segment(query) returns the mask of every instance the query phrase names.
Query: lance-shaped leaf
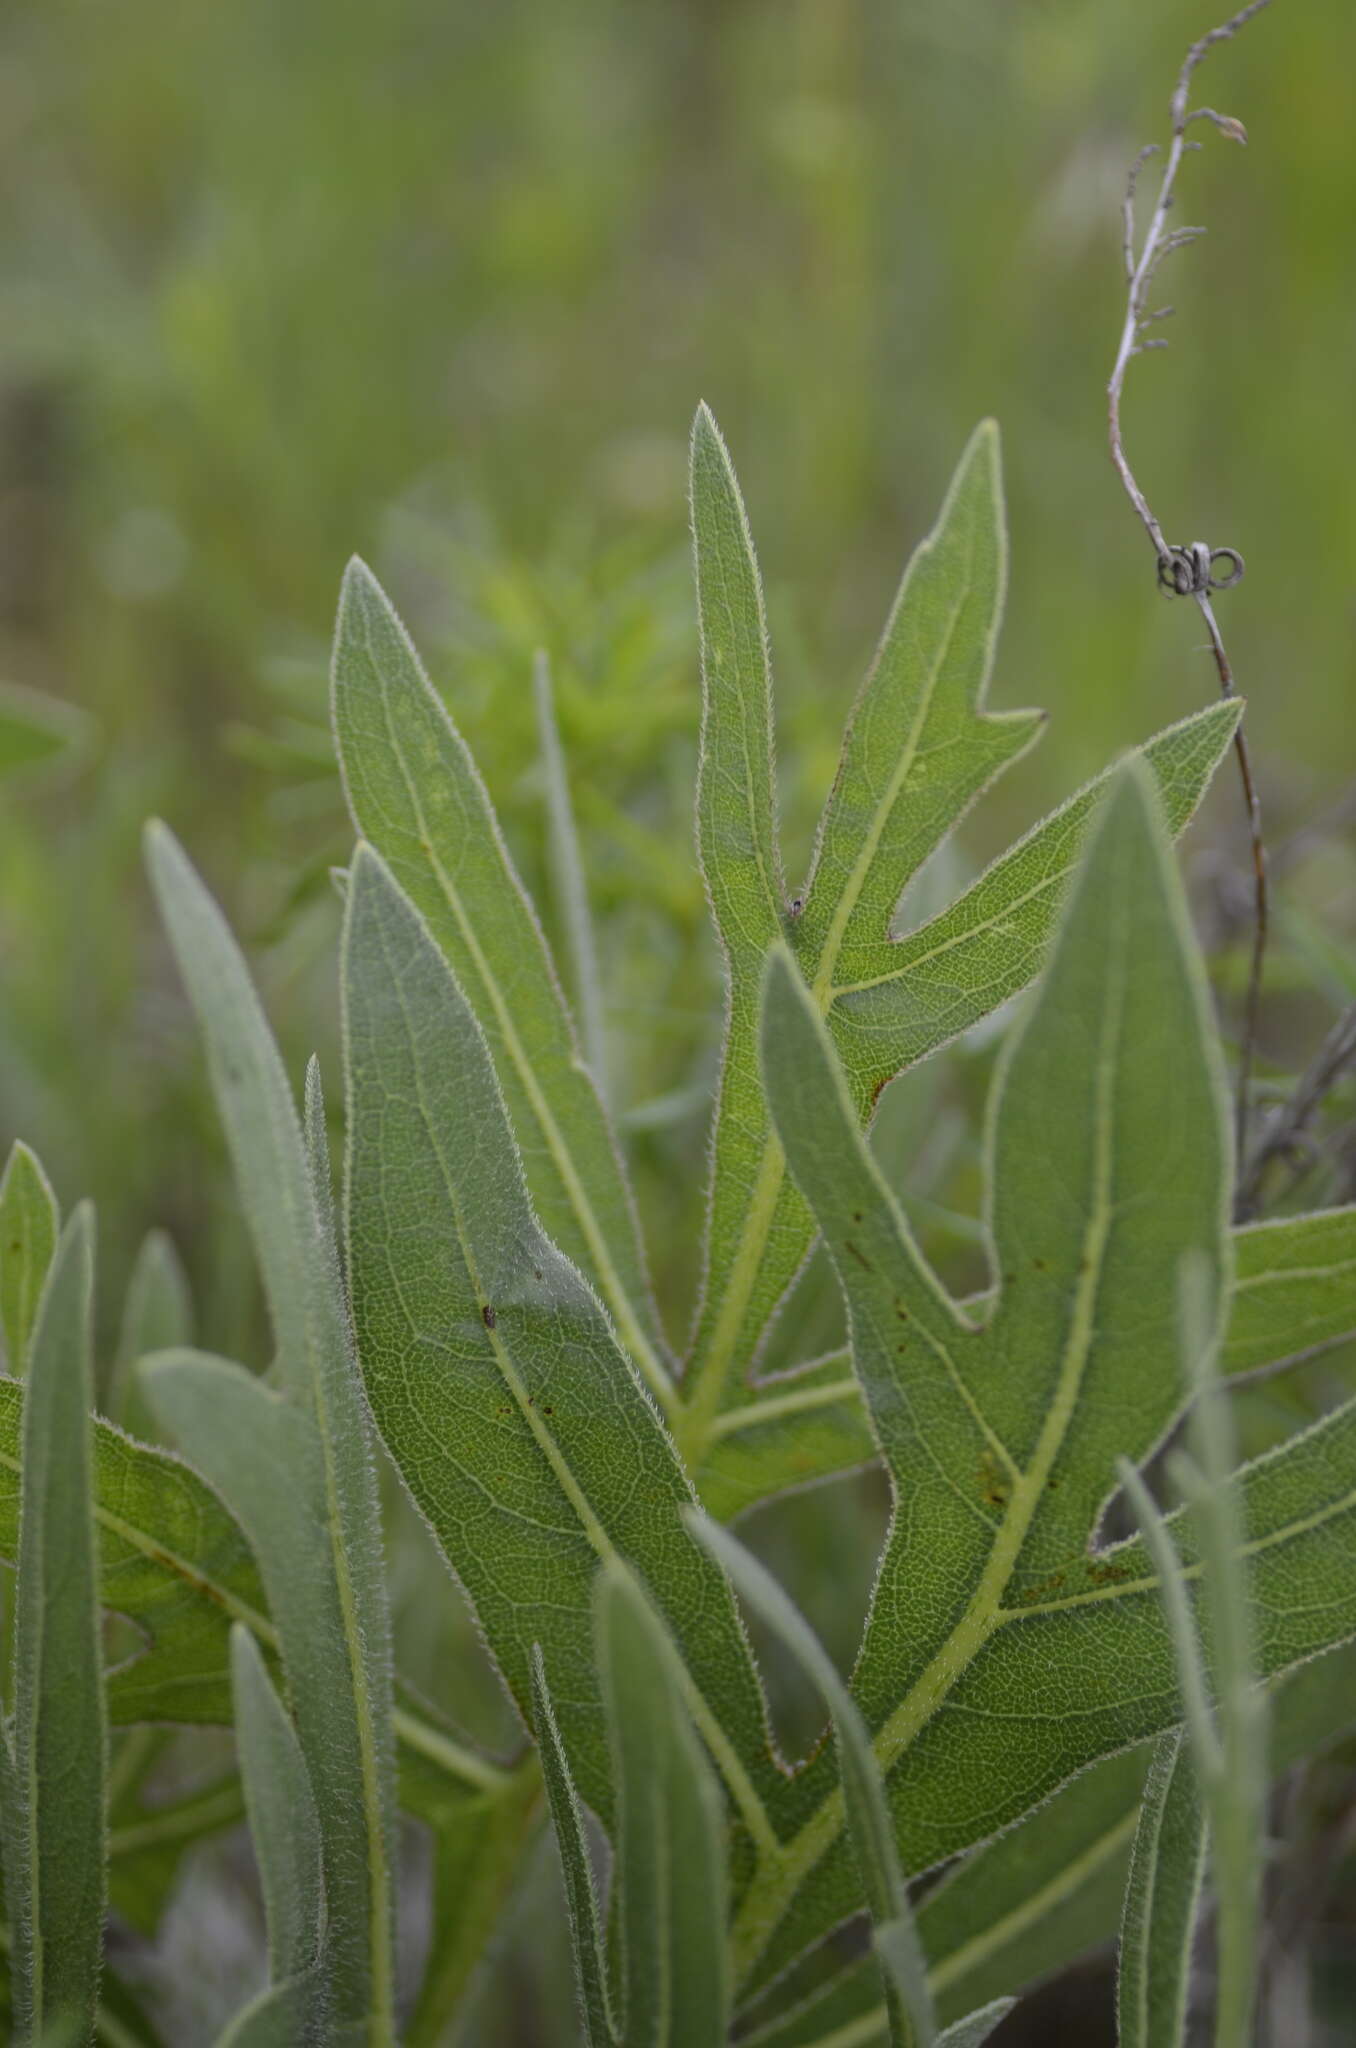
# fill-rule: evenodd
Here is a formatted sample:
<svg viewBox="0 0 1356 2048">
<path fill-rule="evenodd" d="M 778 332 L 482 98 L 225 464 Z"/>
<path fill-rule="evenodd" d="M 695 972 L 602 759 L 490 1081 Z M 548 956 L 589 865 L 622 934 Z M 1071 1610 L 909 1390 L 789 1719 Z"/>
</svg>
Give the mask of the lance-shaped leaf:
<svg viewBox="0 0 1356 2048">
<path fill-rule="evenodd" d="M 990 421 L 979 427 L 963 457 L 935 529 L 913 556 L 849 725 L 842 762 L 822 818 L 811 878 L 788 915 L 776 828 L 772 683 L 760 578 L 733 468 L 710 413 L 702 408 L 693 427 L 692 509 L 703 676 L 702 758 L 698 794 L 698 844 L 727 970 L 727 1033 L 714 1140 L 705 1301 L 694 1350 L 696 1398 L 707 1423 L 720 1405 L 732 1361 L 743 1361 L 804 1252 L 810 1231 L 797 1190 L 786 1190 L 760 1086 L 757 1044 L 758 991 L 768 946 L 788 931 L 826 1008 L 836 976 L 855 978 L 859 950 L 884 938 L 905 885 L 985 785 L 1037 736 L 1039 713 L 989 714 L 982 708 L 1003 599 L 1006 541 L 1002 518 L 997 430 Z"/>
<path fill-rule="evenodd" d="M 757 1383 L 739 1405 L 723 1410 L 712 1427 L 696 1482 L 705 1508 L 717 1520 L 732 1520 L 766 1498 L 859 1467 L 877 1455 L 860 1386 L 847 1349 Z M 1220 1368 L 1225 1376 L 1266 1373 L 1310 1359 L 1356 1335 L 1356 1206 L 1244 1225 L 1232 1232 L 1234 1274 Z M 972 1315 L 983 1313 L 983 1297 L 962 1305 Z"/>
<path fill-rule="evenodd" d="M 223 2039 L 235 2048 L 264 2048 L 275 2042 L 279 2048 L 305 2038 L 320 1986 L 319 1962 L 325 1937 L 325 1904 L 321 1831 L 310 1779 L 297 1735 L 276 1692 L 252 1635 L 236 1624 L 231 1640 L 236 1736 L 249 1825 L 263 1893 L 270 1985 L 234 2022 Z"/>
<path fill-rule="evenodd" d="M 15 1141 L 0 1179 L 0 1342 L 9 1372 L 18 1379 L 26 1369 L 27 1354 L 43 1286 L 55 1251 L 59 1226 L 59 1209 L 54 1193 L 36 1155 L 20 1141 Z"/>
<path fill-rule="evenodd" d="M 851 1840 L 882 1965 L 892 2041 L 902 2048 L 932 2048 L 938 2028 L 924 1961 L 899 1864 L 879 1770 L 862 1717 L 826 1651 L 775 1579 L 732 1535 L 704 1517 L 692 1516 L 689 1522 L 700 1539 L 724 1567 L 747 1603 L 779 1640 L 819 1694 L 833 1724 L 848 1834 Z"/>
<path fill-rule="evenodd" d="M 863 1142 L 821 1023 L 785 957 L 773 962 L 764 1014 L 767 1082 L 793 1169 L 809 1193 L 848 1303 L 854 1351 L 898 1502 L 853 1685 L 891 1790 L 905 1870 L 918 1870 L 1008 1824 L 1088 1763 L 1177 1721 L 1176 1679 L 1149 1560 L 1136 1544 L 1097 1554 L 1089 1547 L 1117 1446 L 1143 1458 L 1178 1411 L 1175 1277 L 1179 1256 L 1194 1247 L 1205 1264 L 1214 1314 L 1227 1251 L 1224 1096 L 1202 977 L 1150 793 L 1137 769 L 1121 777 L 1086 861 L 1049 970 L 1003 1065 L 993 1126 L 992 1226 L 1000 1278 L 999 1300 L 982 1329 L 967 1323 L 927 1270 Z M 1342 1640 L 1356 1628 L 1356 1417 L 1344 1410 L 1244 1474 L 1245 1522 L 1263 1631 L 1260 1666 L 1271 1673 Z M 765 1976 L 852 1907 L 854 1888 L 842 1841 L 841 1798 L 821 1757 L 797 1781 L 806 1816 L 765 1883 L 751 1885 L 737 1936 L 744 1972 Z"/>
<path fill-rule="evenodd" d="M 434 691 L 396 614 L 370 572 L 355 559 L 345 575 L 337 622 L 333 669 L 333 716 L 341 767 L 355 826 L 379 851 L 425 919 L 489 1042 L 536 1207 L 548 1232 L 595 1283 L 636 1363 L 659 1398 L 666 1398 L 669 1386 L 631 1198 L 596 1087 L 580 1058 L 573 1028 L 539 925 L 508 854 L 486 789 L 464 742 Z"/>
<path fill-rule="evenodd" d="M 1189 1502 L 1203 1563 L 1201 1617 L 1192 1612 L 1191 1592 L 1170 1534 L 1140 1474 L 1121 1460 L 1121 1476 L 1159 1574 L 1165 1614 L 1174 1643 L 1190 1750 L 1210 1830 L 1217 1907 L 1216 2038 L 1219 2048 L 1245 2048 L 1252 2036 L 1265 1830 L 1267 1700 L 1256 1678 L 1244 1533 L 1238 1505 L 1233 1426 L 1216 1371 L 1214 1334 L 1203 1304 L 1201 1277 L 1194 1261 L 1184 1260 L 1181 1271 L 1183 1353 L 1197 1396 L 1188 1422 L 1193 1455 L 1174 1450 L 1166 1461 L 1169 1477 Z M 1206 1673 L 1207 1639 L 1213 1668 L 1214 1709 Z"/>
<path fill-rule="evenodd" d="M 1230 1317 L 1219 1359 L 1219 1370 L 1224 1377 L 1261 1371 L 1318 1354 L 1356 1334 L 1356 1206 L 1250 1224 L 1233 1232 L 1235 1271 Z"/>
<path fill-rule="evenodd" d="M 611 2048 L 617 2037 L 612 2015 L 597 1898 L 582 1811 L 551 1700 L 540 1645 L 532 1652 L 533 1717 L 539 1743 L 542 1769 L 561 1866 L 569 1922 L 577 1991 L 587 2048 Z"/>
<path fill-rule="evenodd" d="M 606 1065 L 601 985 L 584 868 L 575 822 L 564 755 L 556 718 L 550 663 L 544 650 L 539 650 L 534 661 L 534 695 L 547 816 L 552 880 L 559 919 L 565 937 L 581 1046 L 601 1097 L 606 1098 Z"/>
<path fill-rule="evenodd" d="M 730 2013 L 725 1812 L 720 1786 L 685 1705 L 687 1687 L 674 1643 L 628 1571 L 614 1561 L 601 1568 L 596 1581 L 597 1647 L 618 1811 L 615 1891 L 626 2048 L 708 2048 L 727 2039 Z"/>
<path fill-rule="evenodd" d="M 321 1821 L 330 1934 L 326 1963 L 338 2025 L 357 2027 L 370 2020 L 376 2039 L 391 2037 L 391 1860 L 380 1707 L 356 1682 L 344 1585 L 335 1568 L 330 1519 L 334 1507 L 324 1446 L 315 1424 L 278 1392 L 234 1364 L 198 1353 L 161 1353 L 142 1368 L 150 1408 L 213 1485 L 229 1497 L 259 1561 L 299 1734 Z"/>
<path fill-rule="evenodd" d="M 492 1653 L 525 1714 L 529 1711 L 531 1648 L 539 1641 L 548 1663 L 561 1726 L 582 1795 L 604 1815 L 610 1811 L 609 1773 L 592 1644 L 591 1585 L 599 1559 L 626 1558 L 642 1576 L 674 1629 L 695 1678 L 695 1705 L 735 1798 L 757 1828 L 764 1799 L 781 1780 L 769 1756 L 761 1693 L 728 1587 L 680 1520 L 692 1491 L 658 1415 L 586 1281 L 546 1236 L 532 1211 L 484 1036 L 427 930 L 377 854 L 360 846 L 351 870 L 343 948 L 349 1146 L 347 1188 L 350 1281 L 362 1369 L 374 1417 L 396 1465 L 474 1603 Z"/>
<path fill-rule="evenodd" d="M 1205 1817 L 1184 1728 L 1160 1737 L 1150 1766 L 1131 1856 L 1120 1942 L 1117 1995 L 1119 2048 L 1181 2048 L 1184 2039 L 1192 1946 L 1204 1859 Z"/>
<path fill-rule="evenodd" d="M 318 1075 L 313 1065 L 307 1081 L 308 1144 L 280 1060 L 241 956 L 222 917 L 166 828 L 152 826 L 147 837 L 148 864 L 177 958 L 207 1044 L 210 1068 L 264 1282 L 277 1342 L 277 1393 L 221 1361 L 174 1353 L 144 1379 L 151 1405 L 242 1520 L 259 1562 L 322 1819 L 333 1953 L 332 1984 L 338 2025 L 371 2024 L 377 2039 L 393 2034 L 393 1787 L 390 1640 L 376 1483 L 333 1234 Z"/>
<path fill-rule="evenodd" d="M 172 1239 L 162 1230 L 150 1230 L 140 1246 L 128 1281 L 114 1366 L 109 1408 L 119 1422 L 135 1435 L 149 1434 L 149 1419 L 142 1414 L 140 1388 L 134 1370 L 140 1360 L 156 1351 L 192 1345 L 194 1334 L 193 1302 L 188 1279 Z"/>
<path fill-rule="evenodd" d="M 916 1917 L 941 2018 L 949 2022 L 980 2004 L 1024 1989 L 1068 1966 L 1086 1951 L 1111 1938 L 1121 1921 L 1130 1854 L 1152 1747 L 1141 1746 L 1105 1759 L 1077 1777 L 1023 1821 L 959 1860 L 923 1898 Z M 1342 1737 L 1356 1718 L 1356 1646 L 1347 1645 L 1286 1673 L 1269 1687 L 1273 1706 L 1269 1768 L 1273 1778 Z M 886 2027 L 877 1969 L 868 1957 L 835 1977 L 747 2037 L 761 2048 L 804 2048 L 852 2020 L 864 2027 L 873 2014 Z"/>
<path fill-rule="evenodd" d="M 93 1404 L 92 1331 L 94 1279 L 93 1211 L 82 1203 L 62 1233 L 45 1286 L 32 1339 L 25 1408 L 18 1562 L 15 1590 L 13 1752 L 5 1732 L 3 1823 L 5 1876 L 18 2039 L 25 2042 L 89 2037 L 97 2014 L 106 1886 L 105 1799 L 106 1737 L 96 1558 L 91 1512 L 90 1412 Z"/>
<path fill-rule="evenodd" d="M 898 942 L 889 929 L 903 887 L 989 782 L 1037 735 L 1037 713 L 990 714 L 983 705 L 1002 603 L 1005 549 L 996 430 L 987 424 L 971 439 L 935 530 L 912 561 L 848 731 L 842 765 L 826 808 L 807 896 L 784 904 L 776 844 L 771 757 L 772 709 L 760 586 L 737 485 L 713 423 L 702 413 L 694 433 L 693 498 L 705 692 L 697 838 L 728 968 L 727 1036 L 713 1147 L 704 1298 L 693 1347 L 683 1445 L 699 1464 L 722 1409 L 736 1400 L 766 1325 L 810 1247 L 814 1225 L 802 1191 L 791 1179 L 759 1085 L 753 1019 L 763 956 L 777 934 L 786 934 L 840 1054 L 857 1119 L 864 1125 L 886 1083 L 998 1007 L 1038 972 L 1101 785 L 1094 782 L 1040 824 L 947 910 Z M 1238 705 L 1224 702 L 1162 732 L 1144 748 L 1174 833 L 1187 823 L 1237 723 Z"/>
</svg>

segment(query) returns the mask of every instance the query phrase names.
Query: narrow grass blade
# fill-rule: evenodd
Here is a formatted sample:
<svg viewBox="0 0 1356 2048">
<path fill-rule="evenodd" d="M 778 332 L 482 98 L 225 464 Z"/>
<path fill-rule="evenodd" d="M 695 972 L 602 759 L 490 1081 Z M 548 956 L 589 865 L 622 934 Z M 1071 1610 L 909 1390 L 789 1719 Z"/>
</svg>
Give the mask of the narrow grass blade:
<svg viewBox="0 0 1356 2048">
<path fill-rule="evenodd" d="M 0 1334 L 4 1360 L 12 1377 L 22 1377 L 27 1367 L 27 1355 L 43 1286 L 55 1251 L 59 1227 L 59 1211 L 56 1197 L 37 1157 L 22 1141 L 15 1141 L 0 1179 Z"/>
<path fill-rule="evenodd" d="M 1145 1787 L 1130 1862 L 1120 1940 L 1118 1979 L 1118 2048 L 1182 2048 L 1185 2038 L 1191 1957 L 1204 1859 L 1206 1820 L 1185 1730 L 1176 1728 L 1161 1738 L 1155 1747 Z"/>
<path fill-rule="evenodd" d="M 834 1726 L 847 1822 L 887 1983 L 892 2041 L 904 2048 L 932 2048 L 938 2029 L 927 1973 L 895 1847 L 893 1828 L 877 1763 L 862 1716 L 824 1648 L 782 1588 L 754 1556 L 725 1529 L 695 1512 L 689 1523 L 756 1614 L 773 1631 L 818 1692 Z"/>
<path fill-rule="evenodd" d="M 97 1571 L 92 1516 L 90 1413 L 93 1403 L 92 1332 L 94 1279 L 94 1212 L 82 1203 L 59 1240 L 34 1327 L 25 1404 L 15 1632 L 14 1766 L 4 1830 L 6 1891 L 14 1943 L 12 1961 L 19 2041 L 36 2043 L 55 2033 L 82 2040 L 92 2032 L 97 2014 L 106 1885 L 105 1799 L 106 1737 Z"/>
<path fill-rule="evenodd" d="M 618 1917 L 627 2048 L 708 2048 L 727 2039 L 730 2015 L 725 1808 L 717 1779 L 686 1708 L 678 1653 L 662 1624 L 625 1568 L 608 1564 L 598 1573 L 596 1595 L 597 1648 L 619 1812 L 614 1910 Z"/>
<path fill-rule="evenodd" d="M 540 752 L 545 789 L 552 877 L 560 922 L 565 935 L 581 1048 L 602 1097 L 606 1102 L 606 1055 L 601 987 L 592 919 L 564 756 L 556 718 L 550 663 L 544 650 L 539 650 L 534 661 L 534 690 Z"/>
<path fill-rule="evenodd" d="M 594 1082 L 580 1060 L 571 1022 L 536 915 L 510 859 L 488 794 L 468 749 L 432 686 L 398 617 L 369 570 L 355 559 L 345 574 L 337 621 L 333 668 L 333 718 L 342 774 L 356 829 L 376 847 L 421 913 L 485 1033 L 529 1177 L 533 1199 L 547 1229 L 595 1283 L 641 1373 L 661 1400 L 669 1378 L 629 1187 Z"/>
<path fill-rule="evenodd" d="M 611 2048 L 615 2035 L 611 2014 L 597 1902 L 582 1811 L 552 1705 L 540 1646 L 534 1646 L 532 1673 L 534 1718 L 547 1794 L 562 1869 L 581 2012 L 588 2048 Z"/>
</svg>

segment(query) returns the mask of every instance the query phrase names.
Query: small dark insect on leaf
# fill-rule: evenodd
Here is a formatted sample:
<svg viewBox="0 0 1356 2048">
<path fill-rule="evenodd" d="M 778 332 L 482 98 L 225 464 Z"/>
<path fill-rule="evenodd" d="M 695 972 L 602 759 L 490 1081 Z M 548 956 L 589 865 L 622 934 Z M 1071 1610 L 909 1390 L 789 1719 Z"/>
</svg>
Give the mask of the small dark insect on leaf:
<svg viewBox="0 0 1356 2048">
<path fill-rule="evenodd" d="M 493 1330 L 497 1323 L 497 1317 L 494 1308 L 486 1303 L 482 1308 L 482 1319 L 487 1329 Z"/>
</svg>

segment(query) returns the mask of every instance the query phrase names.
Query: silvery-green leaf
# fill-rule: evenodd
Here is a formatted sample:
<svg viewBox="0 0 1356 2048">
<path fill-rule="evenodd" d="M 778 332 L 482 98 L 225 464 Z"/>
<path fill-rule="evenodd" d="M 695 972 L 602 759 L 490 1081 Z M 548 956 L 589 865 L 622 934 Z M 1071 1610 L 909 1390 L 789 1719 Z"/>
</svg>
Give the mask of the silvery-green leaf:
<svg viewBox="0 0 1356 2048">
<path fill-rule="evenodd" d="M 1194 1767 L 1183 1728 L 1161 1736 L 1153 1752 L 1132 1847 L 1120 1941 L 1118 1980 L 1118 2048 L 1181 2048 L 1185 2035 L 1191 1956 L 1205 1848 L 1205 1817 Z"/>
<path fill-rule="evenodd" d="M 626 1568 L 610 1562 L 596 1576 L 597 1643 L 618 1814 L 613 1909 L 617 1917 L 626 2048 L 711 2048 L 727 2039 L 730 2011 L 725 1809 L 718 1780 L 688 1711 L 677 1647 Z"/>
<path fill-rule="evenodd" d="M 693 1494 L 663 1424 L 586 1280 L 547 1236 L 532 1210 L 484 1035 L 420 917 L 375 851 L 363 845 L 353 861 L 342 950 L 349 1145 L 347 1177 L 348 1267 L 361 1366 L 373 1413 L 387 1448 L 473 1603 L 490 1649 L 525 1716 L 530 1714 L 532 1647 L 539 1642 L 579 1794 L 604 1816 L 610 1814 L 611 1779 L 592 1639 L 592 1584 L 599 1561 L 625 1560 L 643 1580 L 674 1630 L 695 1682 L 694 1707 L 745 1822 L 770 1843 L 766 1804 L 783 1782 L 769 1754 L 762 1694 L 727 1584 L 681 1520 Z"/>
<path fill-rule="evenodd" d="M 1183 1404 L 1175 1358 L 1176 1266 L 1184 1249 L 1199 1249 L 1217 1314 L 1227 1263 L 1227 1115 L 1205 989 L 1151 791 L 1140 769 L 1120 777 L 1091 843 L 1048 971 L 1003 1065 L 993 1125 L 992 1217 L 999 1281 L 998 1305 L 976 1326 L 948 1299 L 924 1263 L 865 1146 L 823 1024 L 788 958 L 774 959 L 764 1011 L 764 1073 L 792 1168 L 811 1201 L 848 1303 L 854 1355 L 899 1500 L 853 1685 L 890 1789 L 904 1870 L 922 1870 L 1019 1819 L 1085 1766 L 1178 1721 L 1177 1680 L 1152 1564 L 1141 1544 L 1091 1547 L 1116 1448 L 1144 1457 Z M 1356 1633 L 1356 1410 L 1344 1409 L 1242 1473 L 1242 1510 L 1261 1629 L 1259 1668 L 1272 1675 Z M 798 1779 L 798 1833 L 748 1892 L 736 1936 L 742 1978 L 752 1989 L 856 1905 L 832 1763 L 821 1754 Z M 1201 1573 L 1193 1538 L 1183 1525 L 1187 1581 Z"/>
<path fill-rule="evenodd" d="M 770 1120 L 758 1073 L 756 1026 L 759 975 L 769 944 L 784 935 L 838 1052 L 857 1122 L 867 1123 L 883 1086 L 1013 997 L 1039 970 L 1104 777 L 1040 823 L 952 904 L 916 931 L 896 939 L 890 927 L 903 887 L 991 780 L 1037 735 L 1037 714 L 988 712 L 984 702 L 1004 591 L 1005 545 L 996 430 L 985 424 L 969 443 L 935 530 L 914 556 L 851 722 L 806 893 L 788 901 L 781 879 L 774 797 L 771 676 L 759 575 L 733 469 L 710 416 L 702 410 L 693 433 L 692 495 L 705 690 L 697 839 L 727 970 L 727 1031 L 713 1146 L 704 1297 L 695 1337 L 681 1441 L 698 1469 L 723 1410 L 744 1400 L 743 1382 L 767 1324 L 810 1247 L 815 1224 Z M 1159 734 L 1142 749 L 1174 833 L 1187 823 L 1237 724 L 1237 703 L 1218 703 Z M 803 1426 L 822 1443 L 827 1417 Z"/>
<path fill-rule="evenodd" d="M 55 1251 L 60 1219 L 55 1195 L 36 1155 L 20 1141 L 15 1141 L 0 1179 L 0 1339 L 5 1363 L 12 1377 L 22 1377 L 26 1369 L 27 1354 L 43 1286 Z"/>
<path fill-rule="evenodd" d="M 33 1329 L 25 1402 L 14 1638 L 15 1699 L 12 1735 L 6 1730 L 3 1813 L 5 1889 L 10 1926 L 17 2041 L 36 2044 L 59 2032 L 72 2042 L 89 2038 L 97 2015 L 106 1888 L 105 1779 L 107 1745 L 92 1502 L 90 1415 L 93 1403 L 94 1223 L 90 1205 L 80 1204 L 60 1236 Z"/>
<path fill-rule="evenodd" d="M 669 1384 L 631 1197 L 596 1088 L 580 1057 L 567 1010 L 538 922 L 513 866 L 487 792 L 468 750 L 423 670 L 404 628 L 371 573 L 355 559 L 345 575 L 336 630 L 333 670 L 333 717 L 341 767 L 355 827 L 379 852 L 426 922 L 488 1041 L 536 1208 L 546 1229 L 596 1285 L 633 1359 L 658 1398 L 666 1398 Z"/>
</svg>

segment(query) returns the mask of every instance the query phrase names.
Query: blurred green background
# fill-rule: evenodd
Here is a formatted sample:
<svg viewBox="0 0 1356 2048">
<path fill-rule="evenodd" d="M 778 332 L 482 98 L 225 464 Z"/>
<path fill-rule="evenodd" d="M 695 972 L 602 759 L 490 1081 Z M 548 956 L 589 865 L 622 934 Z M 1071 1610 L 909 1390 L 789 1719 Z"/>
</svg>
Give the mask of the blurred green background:
<svg viewBox="0 0 1356 2048">
<path fill-rule="evenodd" d="M 0 1135 L 33 1141 L 65 1199 L 99 1198 L 107 1328 L 143 1230 L 167 1226 L 191 1269 L 209 1342 L 258 1357 L 259 1317 L 199 1058 L 143 889 L 137 835 L 152 810 L 178 830 L 243 934 L 294 1073 L 313 1045 L 335 1072 L 332 864 L 349 844 L 324 726 L 327 635 L 344 558 L 362 551 L 395 595 L 485 773 L 524 873 L 555 930 L 530 685 L 533 648 L 550 652 L 604 962 L 612 1077 L 674 1340 L 691 1314 L 720 989 L 689 829 L 698 698 L 684 503 L 685 432 L 699 397 L 714 405 L 740 470 L 768 585 L 778 683 L 788 871 L 802 871 L 842 725 L 908 551 L 926 529 L 974 419 L 1002 421 L 1012 534 L 1011 591 L 993 701 L 1049 708 L 1048 736 L 963 829 L 960 864 L 982 861 L 1123 746 L 1208 699 L 1215 683 L 1194 612 L 1156 597 L 1153 559 L 1106 460 L 1104 388 L 1123 314 L 1118 209 L 1129 157 L 1158 135 L 1184 46 L 1211 15 L 1177 0 L 329 0 L 9 1 L 0 35 L 0 678 L 88 714 L 71 757 L 0 782 Z M 1263 1073 L 1283 1081 L 1356 988 L 1353 839 L 1340 807 L 1356 780 L 1356 496 L 1351 489 L 1356 13 L 1345 0 L 1281 0 L 1203 74 L 1202 96 L 1248 124 L 1246 151 L 1207 130 L 1184 175 L 1183 215 L 1211 233 L 1163 274 L 1172 347 L 1134 363 L 1125 412 L 1130 454 L 1170 537 L 1237 546 L 1250 567 L 1220 611 L 1243 689 L 1272 847 L 1340 809 L 1281 859 Z M 976 1116 L 989 1056 L 981 1044 L 898 1092 L 885 1136 L 923 1195 L 974 1213 Z M 1238 981 L 1244 843 L 1237 789 L 1223 774 L 1188 864 L 1228 1017 Z M 799 1589 L 846 1655 L 868 1568 L 881 1503 L 858 1486 L 819 1498 L 821 1560 Z M 1260 1398 L 1254 1433 L 1289 1425 L 1314 1388 Z M 935 1252 L 963 1278 L 976 1250 L 942 1215 Z M 835 1312 L 809 1290 L 795 1349 Z M 1344 1192 L 1337 1158 L 1309 1198 Z"/>
</svg>

